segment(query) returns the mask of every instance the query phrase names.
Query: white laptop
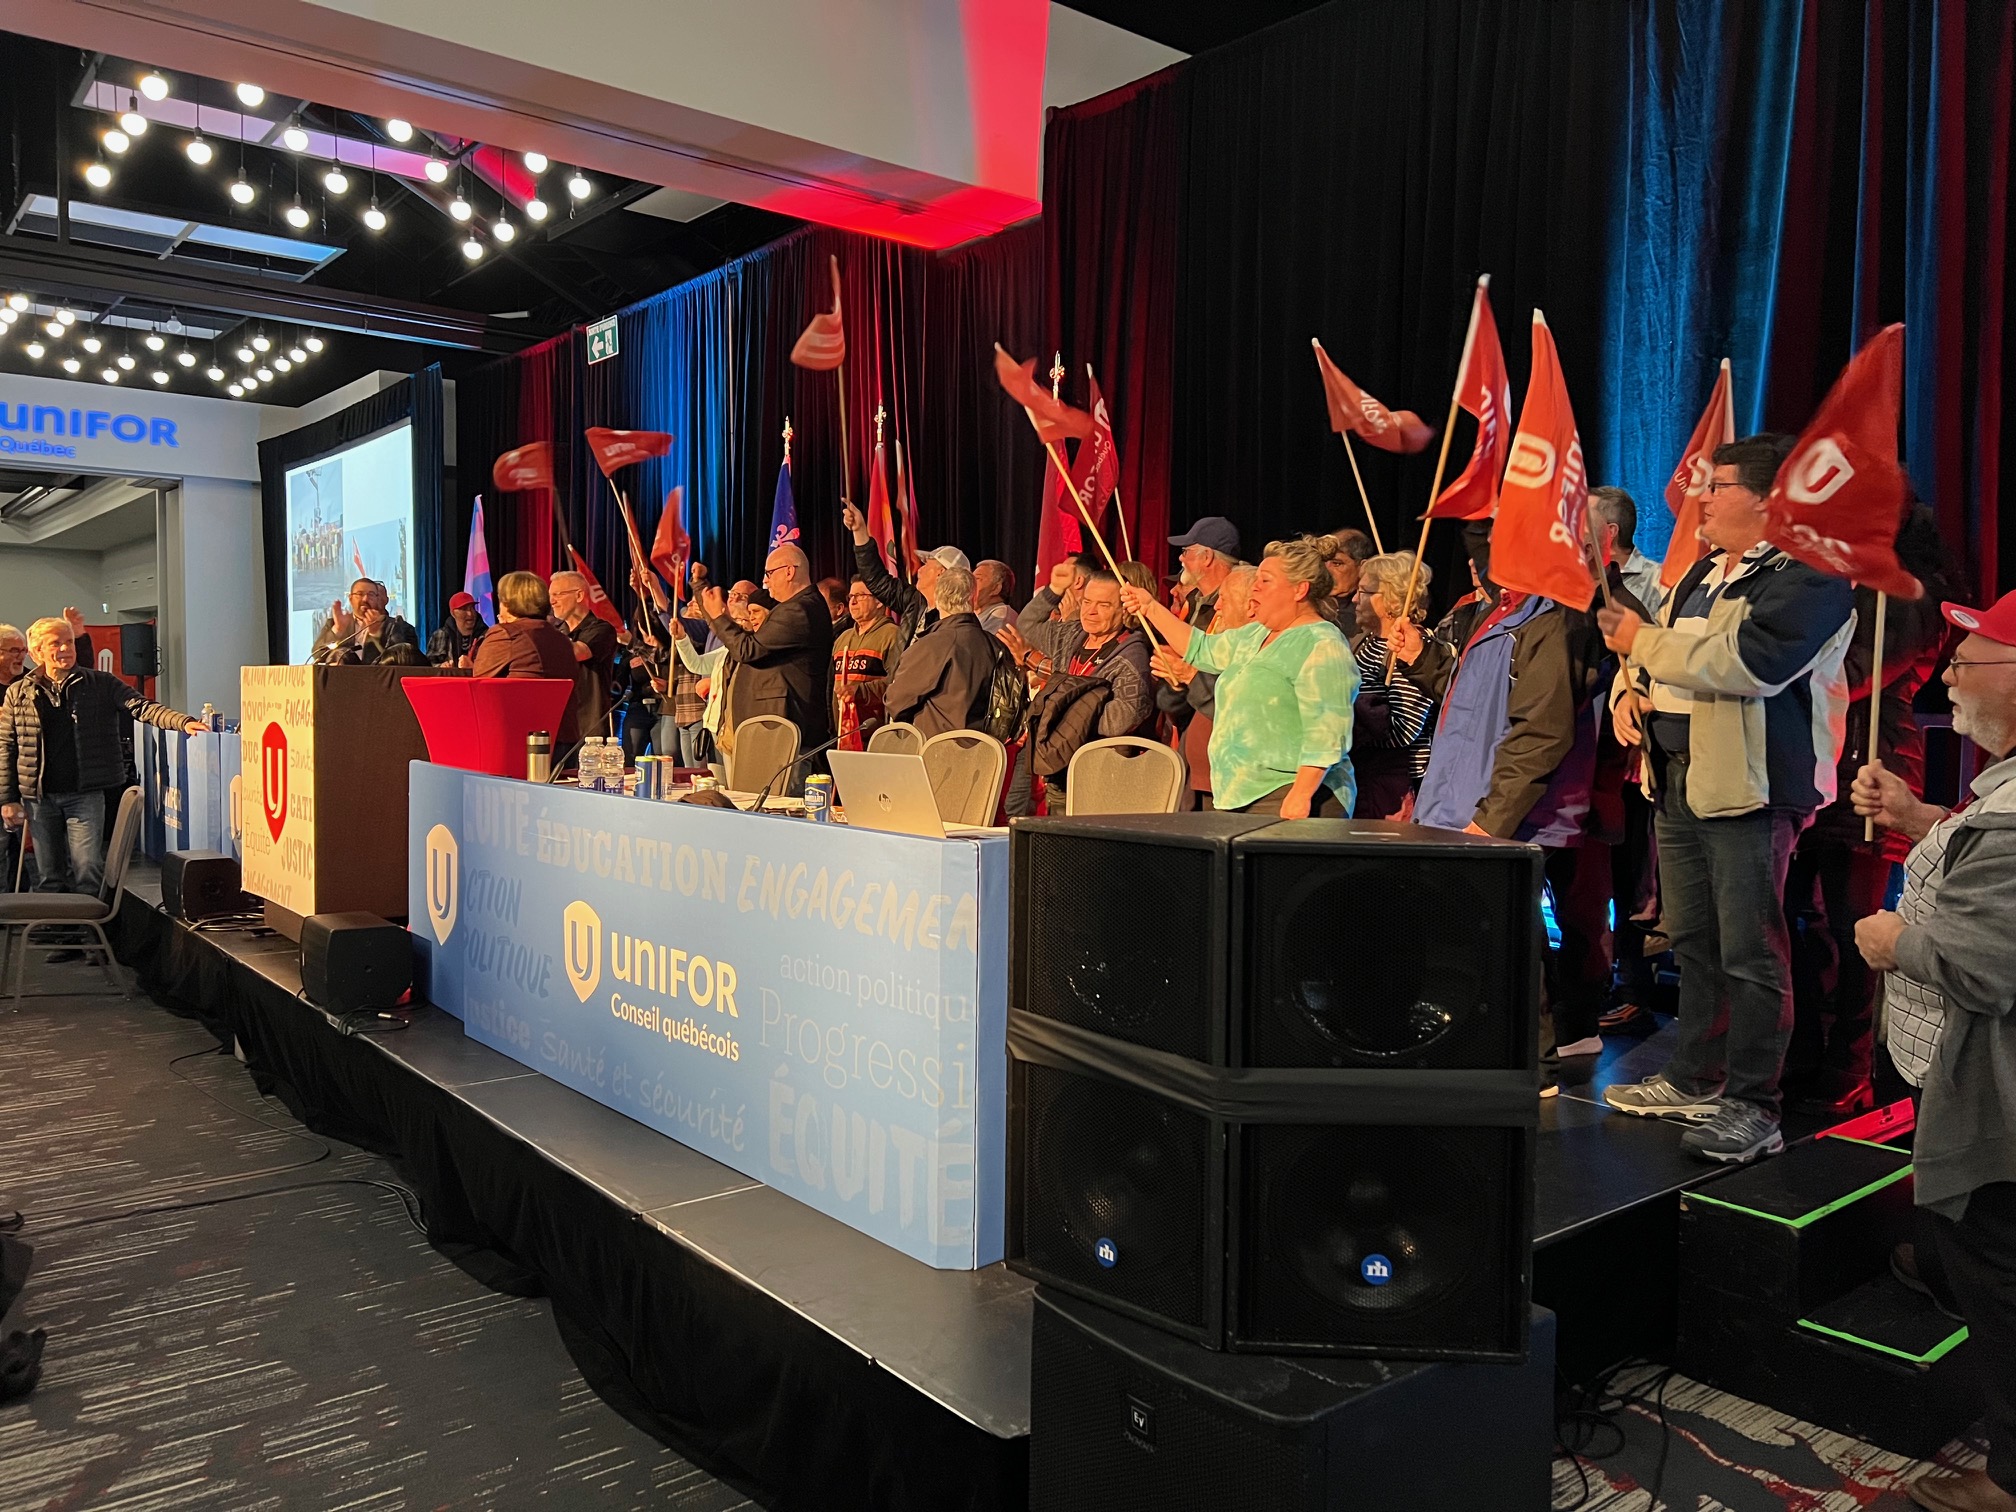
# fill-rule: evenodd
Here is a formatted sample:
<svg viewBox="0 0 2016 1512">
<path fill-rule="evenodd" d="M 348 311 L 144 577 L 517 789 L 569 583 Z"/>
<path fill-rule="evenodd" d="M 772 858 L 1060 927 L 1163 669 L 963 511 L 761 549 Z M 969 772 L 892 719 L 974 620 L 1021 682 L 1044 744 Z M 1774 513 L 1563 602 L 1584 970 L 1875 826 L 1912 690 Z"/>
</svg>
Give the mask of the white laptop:
<svg viewBox="0 0 2016 1512">
<path fill-rule="evenodd" d="M 922 757 L 907 753 L 873 753 L 832 750 L 826 758 L 848 826 L 934 838 L 983 831 L 985 826 L 944 825 Z"/>
</svg>

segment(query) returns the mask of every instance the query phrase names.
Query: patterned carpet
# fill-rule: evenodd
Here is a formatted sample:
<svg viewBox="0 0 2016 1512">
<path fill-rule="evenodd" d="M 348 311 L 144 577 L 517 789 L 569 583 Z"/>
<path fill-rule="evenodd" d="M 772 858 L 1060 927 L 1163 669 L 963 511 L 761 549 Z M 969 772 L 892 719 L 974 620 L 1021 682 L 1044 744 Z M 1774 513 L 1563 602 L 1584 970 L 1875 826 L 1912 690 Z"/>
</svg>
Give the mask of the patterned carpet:
<svg viewBox="0 0 2016 1512">
<path fill-rule="evenodd" d="M 199 1509 L 656 1508 L 719 1512 L 756 1505 L 633 1427 L 590 1392 L 562 1346 L 546 1303 L 490 1293 L 431 1249 L 409 1216 L 410 1197 L 385 1161 L 306 1132 L 197 1026 L 148 1004 L 104 993 L 30 998 L 15 1015 L 0 1001 L 0 1209 L 21 1208 L 36 1265 L 4 1328 L 49 1330 L 42 1382 L 29 1401 L 0 1408 L 0 1512 Z M 30 990 L 96 990 L 104 978 L 77 965 L 33 969 Z"/>
</svg>

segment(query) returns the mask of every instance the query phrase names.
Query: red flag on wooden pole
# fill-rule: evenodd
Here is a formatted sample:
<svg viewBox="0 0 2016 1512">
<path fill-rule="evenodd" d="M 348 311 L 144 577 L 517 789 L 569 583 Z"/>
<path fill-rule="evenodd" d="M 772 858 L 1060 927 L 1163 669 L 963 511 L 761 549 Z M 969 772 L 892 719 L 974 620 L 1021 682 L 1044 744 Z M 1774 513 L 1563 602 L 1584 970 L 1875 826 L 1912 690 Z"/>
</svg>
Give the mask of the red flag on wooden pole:
<svg viewBox="0 0 2016 1512">
<path fill-rule="evenodd" d="M 669 492 L 659 519 L 650 555 L 651 564 L 671 583 L 675 597 L 679 594 L 691 557 L 691 540 L 683 525 L 683 486 L 674 486 Z"/>
<path fill-rule="evenodd" d="M 587 586 L 587 598 L 591 612 L 620 632 L 626 629 L 623 617 L 609 598 L 599 580 L 579 551 L 569 544 L 567 550 L 574 570 L 585 579 Z"/>
<path fill-rule="evenodd" d="M 1730 361 L 1724 357 L 1709 400 L 1663 494 L 1675 523 L 1660 573 L 1661 586 L 1670 592 L 1707 550 L 1699 536 L 1702 500 L 1713 471 L 1712 454 L 1717 447 L 1736 439 Z"/>
<path fill-rule="evenodd" d="M 1541 595 L 1578 610 L 1588 609 L 1597 589 L 1591 569 L 1586 518 L 1588 480 L 1579 436 L 1552 336 L 1539 309 L 1533 315 L 1533 350 L 1530 381 L 1516 434 L 1512 437 L 1492 533 L 1491 578 L 1505 589 Z"/>
<path fill-rule="evenodd" d="M 1509 380 L 1485 281 L 1479 279 L 1456 387 L 1456 404 L 1477 418 L 1478 429 L 1471 459 L 1461 475 L 1436 498 L 1429 511 L 1430 517 L 1472 520 L 1489 517 L 1495 504 L 1511 431 Z"/>
<path fill-rule="evenodd" d="M 887 483 L 884 443 L 880 433 L 887 413 L 879 406 L 876 414 L 877 436 L 872 456 L 866 524 L 887 571 L 896 571 L 891 548 L 894 535 L 893 517 Z"/>
<path fill-rule="evenodd" d="M 1339 434 L 1355 434 L 1380 449 L 1401 454 L 1419 453 L 1433 440 L 1434 431 L 1415 413 L 1408 410 L 1392 411 L 1360 388 L 1336 367 L 1317 338 L 1311 338 L 1333 431 Z"/>
<path fill-rule="evenodd" d="M 535 441 L 505 452 L 498 457 L 493 465 L 493 482 L 500 491 L 528 491 L 554 488 L 551 441 Z"/>
<path fill-rule="evenodd" d="M 669 452 L 674 439 L 673 435 L 653 431 L 612 429 L 600 427 L 590 427 L 584 433 L 600 469 L 606 477 L 612 477 L 617 471 L 650 458 L 663 457 Z"/>
<path fill-rule="evenodd" d="M 1035 359 L 1018 363 L 995 343 L 995 365 L 998 379 L 1008 395 L 1029 412 L 1041 442 L 1049 446 L 1070 438 L 1083 440 L 1090 437 L 1094 428 L 1091 416 L 1066 404 L 1036 383 L 1034 376 Z"/>
<path fill-rule="evenodd" d="M 839 271 L 836 258 L 831 261 L 833 304 L 831 311 L 816 313 L 795 344 L 789 356 L 792 364 L 814 371 L 831 371 L 841 366 L 846 356 Z"/>
</svg>

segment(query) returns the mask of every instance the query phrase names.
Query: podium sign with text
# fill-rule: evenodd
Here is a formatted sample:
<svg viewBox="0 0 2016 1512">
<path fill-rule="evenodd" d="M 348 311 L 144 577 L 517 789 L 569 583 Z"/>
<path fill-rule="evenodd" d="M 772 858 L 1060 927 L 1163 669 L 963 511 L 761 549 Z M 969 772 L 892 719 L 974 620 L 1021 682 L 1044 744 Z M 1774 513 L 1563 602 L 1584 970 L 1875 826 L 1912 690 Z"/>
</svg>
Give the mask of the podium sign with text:
<svg viewBox="0 0 2016 1512">
<path fill-rule="evenodd" d="M 545 786 L 415 763 L 410 784 L 408 917 L 416 948 L 416 977 L 436 1005 L 463 1018 L 467 1035 L 907 1254 L 941 1269 L 974 1269 L 1001 1259 L 1005 1200 L 1007 837 L 934 840 Z"/>
<path fill-rule="evenodd" d="M 257 804 L 245 823 L 243 882 L 245 890 L 303 916 L 316 913 L 316 883 L 313 679 L 322 670 L 313 666 L 248 666 L 241 669 L 241 769 L 251 779 L 246 788 Z"/>
</svg>

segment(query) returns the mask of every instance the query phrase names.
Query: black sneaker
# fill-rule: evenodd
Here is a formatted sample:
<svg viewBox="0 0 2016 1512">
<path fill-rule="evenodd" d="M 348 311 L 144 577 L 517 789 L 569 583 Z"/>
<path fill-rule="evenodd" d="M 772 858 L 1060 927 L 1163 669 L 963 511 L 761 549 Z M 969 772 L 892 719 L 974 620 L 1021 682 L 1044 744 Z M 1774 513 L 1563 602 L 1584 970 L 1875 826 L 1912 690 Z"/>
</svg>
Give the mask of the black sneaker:
<svg viewBox="0 0 2016 1512">
<path fill-rule="evenodd" d="M 1637 1004 L 1627 1002 L 1607 1011 L 1599 1017 L 1598 1028 L 1602 1035 L 1618 1034 L 1645 1037 L 1657 1032 L 1659 1025 L 1654 1014 Z"/>
<path fill-rule="evenodd" d="M 1954 1321 L 1963 1323 L 1967 1321 L 1963 1316 L 1947 1307 L 1922 1277 L 1917 1266 L 1914 1243 L 1906 1242 L 1895 1246 L 1890 1254 L 1889 1267 L 1894 1278 L 1907 1289 L 1929 1300 L 1943 1314 Z"/>
<path fill-rule="evenodd" d="M 1682 1146 L 1703 1159 L 1722 1164 L 1738 1164 L 1782 1152 L 1784 1143 L 1778 1120 L 1760 1107 L 1740 1099 L 1725 1098 L 1713 1116 L 1697 1124 L 1682 1137 Z"/>
</svg>

